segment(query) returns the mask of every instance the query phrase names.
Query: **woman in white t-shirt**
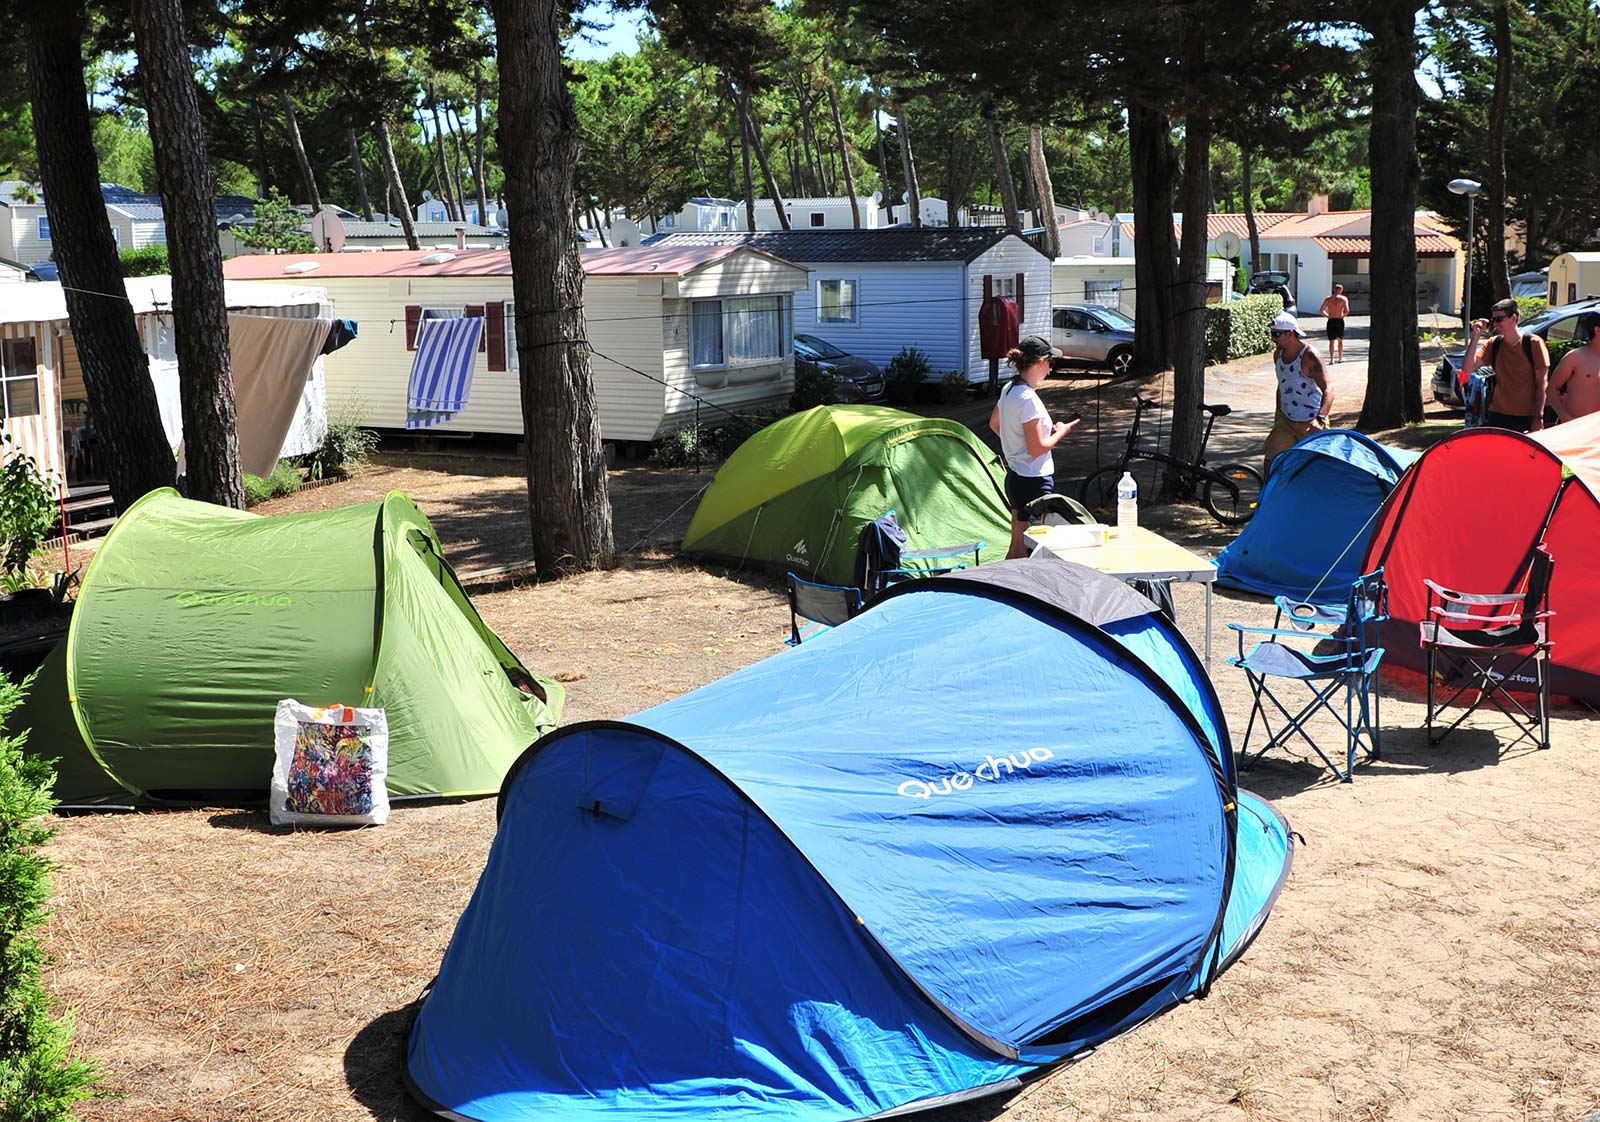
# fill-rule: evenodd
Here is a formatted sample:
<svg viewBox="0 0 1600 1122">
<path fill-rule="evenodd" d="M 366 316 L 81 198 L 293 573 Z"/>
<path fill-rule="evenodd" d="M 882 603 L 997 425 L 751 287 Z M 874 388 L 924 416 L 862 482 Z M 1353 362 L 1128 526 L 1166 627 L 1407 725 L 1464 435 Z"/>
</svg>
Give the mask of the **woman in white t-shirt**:
<svg viewBox="0 0 1600 1122">
<path fill-rule="evenodd" d="M 1025 508 L 1030 501 L 1053 491 L 1053 448 L 1078 422 L 1053 422 L 1035 389 L 1050 373 L 1050 359 L 1061 357 L 1061 352 L 1037 334 L 1023 337 L 1005 359 L 1017 374 L 1003 390 L 988 425 L 999 436 L 1006 468 L 1005 492 L 1013 514 L 1011 543 L 1007 559 L 1026 557 L 1025 534 L 1028 524 Z"/>
</svg>

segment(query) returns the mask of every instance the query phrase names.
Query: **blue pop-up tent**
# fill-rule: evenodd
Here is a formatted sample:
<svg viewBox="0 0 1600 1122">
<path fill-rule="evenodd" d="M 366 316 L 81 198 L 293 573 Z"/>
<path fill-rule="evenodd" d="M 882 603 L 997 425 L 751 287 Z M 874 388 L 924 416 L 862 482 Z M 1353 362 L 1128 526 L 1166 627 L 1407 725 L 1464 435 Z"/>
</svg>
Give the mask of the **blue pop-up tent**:
<svg viewBox="0 0 1600 1122">
<path fill-rule="evenodd" d="M 1359 570 L 1381 506 L 1418 453 L 1379 444 L 1363 434 L 1348 430 L 1325 430 L 1308 435 L 1274 459 L 1254 515 L 1237 537 L 1218 555 L 1218 583 L 1251 592 L 1328 604 L 1343 604 Z"/>
<path fill-rule="evenodd" d="M 1289 868 L 1288 829 L 1268 804 L 1236 790 L 1227 732 L 1212 688 L 1192 649 L 1148 601 L 1118 582 L 1067 562 L 1026 560 L 903 584 L 851 622 L 630 720 L 571 725 L 533 744 L 505 779 L 489 861 L 409 1032 L 405 1078 L 417 1099 L 443 1116 L 476 1120 L 774 1118 L 827 1122 L 932 1106 L 1006 1089 L 1206 990 L 1257 934 Z"/>
</svg>

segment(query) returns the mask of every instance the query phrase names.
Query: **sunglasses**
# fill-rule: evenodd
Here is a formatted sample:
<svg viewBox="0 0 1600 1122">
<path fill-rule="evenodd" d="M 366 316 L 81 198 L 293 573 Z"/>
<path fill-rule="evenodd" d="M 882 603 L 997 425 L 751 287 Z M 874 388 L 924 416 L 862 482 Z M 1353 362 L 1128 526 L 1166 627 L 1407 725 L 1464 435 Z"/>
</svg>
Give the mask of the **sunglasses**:
<svg viewBox="0 0 1600 1122">
<path fill-rule="evenodd" d="M 1506 315 L 1490 316 L 1490 322 L 1496 324 L 1504 322 L 1512 317 Z"/>
</svg>

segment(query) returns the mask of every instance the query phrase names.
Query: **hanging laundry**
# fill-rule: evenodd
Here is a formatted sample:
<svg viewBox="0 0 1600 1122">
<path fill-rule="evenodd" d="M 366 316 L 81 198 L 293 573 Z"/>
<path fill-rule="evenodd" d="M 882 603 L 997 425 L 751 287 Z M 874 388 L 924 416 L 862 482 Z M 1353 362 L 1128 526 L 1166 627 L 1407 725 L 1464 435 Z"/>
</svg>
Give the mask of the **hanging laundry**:
<svg viewBox="0 0 1600 1122">
<path fill-rule="evenodd" d="M 449 420 L 467 404 L 479 341 L 485 321 L 483 316 L 424 319 L 419 325 L 415 356 L 409 382 L 406 429 L 429 427 Z"/>
</svg>

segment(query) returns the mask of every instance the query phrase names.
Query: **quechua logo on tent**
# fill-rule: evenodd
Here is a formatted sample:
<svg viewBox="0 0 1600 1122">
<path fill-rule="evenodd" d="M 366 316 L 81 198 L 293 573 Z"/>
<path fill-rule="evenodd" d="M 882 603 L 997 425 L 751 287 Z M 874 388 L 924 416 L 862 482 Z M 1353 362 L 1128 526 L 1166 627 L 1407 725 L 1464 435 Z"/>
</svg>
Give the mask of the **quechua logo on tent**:
<svg viewBox="0 0 1600 1122">
<path fill-rule="evenodd" d="M 1054 758 L 1054 753 L 1046 747 L 1036 747 L 999 756 L 989 755 L 979 764 L 969 770 L 950 773 L 932 781 L 908 778 L 896 788 L 900 796 L 924 800 L 969 790 L 979 783 L 998 782 L 1012 777 L 1031 773 L 1035 765 L 1047 763 Z"/>
<path fill-rule="evenodd" d="M 247 592 L 204 592 L 196 590 L 187 590 L 176 593 L 175 600 L 182 607 L 207 606 L 276 607 L 286 607 L 292 604 L 291 594 L 287 592 L 267 593 Z"/>
</svg>

